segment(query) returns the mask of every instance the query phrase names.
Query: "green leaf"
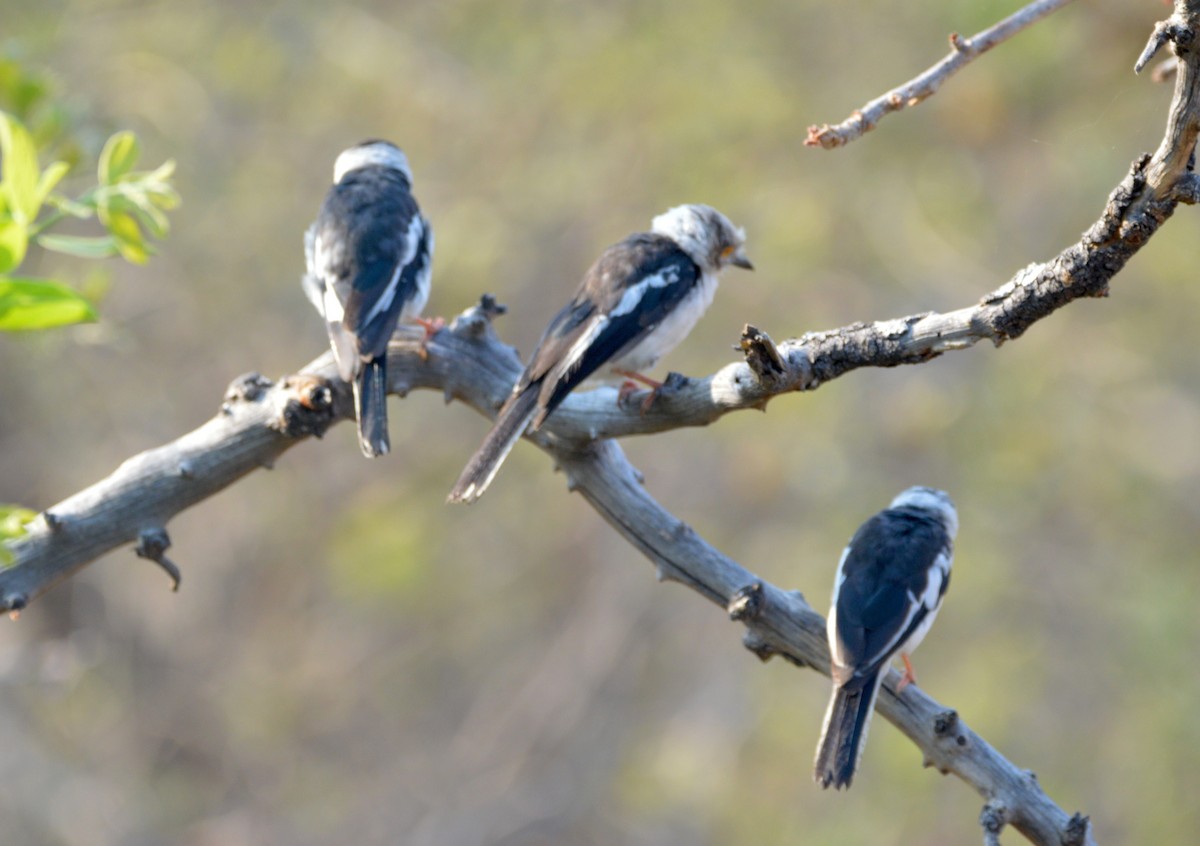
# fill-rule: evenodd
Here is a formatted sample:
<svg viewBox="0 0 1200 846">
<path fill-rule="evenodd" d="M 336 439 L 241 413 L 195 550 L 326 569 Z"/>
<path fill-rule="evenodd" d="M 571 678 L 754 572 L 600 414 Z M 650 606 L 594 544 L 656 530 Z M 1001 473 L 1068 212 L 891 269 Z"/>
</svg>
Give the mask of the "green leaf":
<svg viewBox="0 0 1200 846">
<path fill-rule="evenodd" d="M 137 206 L 128 194 L 127 186 L 123 184 L 105 190 L 98 198 L 97 210 L 98 218 L 113 236 L 117 249 L 121 256 L 131 263 L 138 264 L 146 264 L 153 250 L 146 242 L 138 221 L 133 212 L 137 211 Z"/>
<path fill-rule="evenodd" d="M 111 210 L 100 216 L 114 238 L 117 249 L 123 258 L 134 264 L 144 264 L 148 261 L 151 251 L 145 240 L 137 221 L 132 214 L 122 211 L 115 211 Z"/>
<path fill-rule="evenodd" d="M 8 277 L 0 277 L 0 331 L 16 331 L 49 328 L 96 320 L 96 314 L 91 303 L 68 286 L 49 280 Z"/>
<path fill-rule="evenodd" d="M 94 198 L 88 196 L 79 201 L 56 195 L 52 195 L 47 198 L 48 205 L 73 217 L 81 219 L 88 219 L 95 214 Z"/>
<path fill-rule="evenodd" d="M 98 168 L 98 176 L 101 185 L 113 185 L 132 170 L 140 154 L 139 144 L 135 134 L 129 131 L 123 131 L 110 136 L 101 153 Z"/>
<path fill-rule="evenodd" d="M 9 272 L 20 265 L 24 258 L 26 252 L 28 239 L 28 231 L 25 225 L 12 220 L 0 220 L 0 274 Z"/>
<path fill-rule="evenodd" d="M 150 205 L 137 208 L 136 214 L 143 227 L 156 239 L 165 239 L 169 233 L 169 221 L 165 214 Z"/>
<path fill-rule="evenodd" d="M 37 243 L 46 249 L 86 259 L 99 259 L 111 257 L 119 254 L 115 239 L 111 236 L 93 237 L 87 237 L 52 234 L 46 234 L 37 237 Z"/>
<path fill-rule="evenodd" d="M 0 153 L 2 157 L 0 191 L 4 196 L 10 214 L 18 223 L 29 223 L 34 220 L 41 204 L 38 198 L 37 189 L 40 172 L 37 161 L 36 149 L 28 132 L 18 120 L 5 112 L 0 112 Z"/>
<path fill-rule="evenodd" d="M 48 196 L 70 169 L 70 165 L 62 161 L 55 161 L 42 172 L 36 188 L 37 204 L 39 208 L 44 204 Z"/>
<path fill-rule="evenodd" d="M 173 189 L 170 189 L 169 184 L 170 177 L 174 174 L 176 164 L 173 159 L 168 159 L 160 166 L 146 175 L 145 181 L 150 182 L 163 183 L 173 193 Z"/>
<path fill-rule="evenodd" d="M 0 565 L 10 564 L 13 556 L 6 546 L 7 541 L 20 537 L 25 534 L 25 525 L 36 517 L 36 512 L 24 507 L 8 504 L 0 504 Z"/>
</svg>

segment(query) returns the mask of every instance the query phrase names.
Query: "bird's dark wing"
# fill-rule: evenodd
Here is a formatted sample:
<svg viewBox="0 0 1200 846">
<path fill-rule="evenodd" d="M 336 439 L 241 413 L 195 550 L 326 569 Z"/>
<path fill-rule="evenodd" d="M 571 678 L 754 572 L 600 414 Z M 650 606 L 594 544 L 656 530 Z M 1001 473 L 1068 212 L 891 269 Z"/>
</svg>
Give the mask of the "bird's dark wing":
<svg viewBox="0 0 1200 846">
<path fill-rule="evenodd" d="M 340 300 L 344 309 L 343 328 L 355 335 L 358 354 L 367 360 L 384 353 L 406 302 L 416 294 L 418 277 L 429 260 L 430 231 L 402 174 L 387 168 L 364 168 L 348 173 L 327 195 L 315 224 L 315 269 Z"/>
<path fill-rule="evenodd" d="M 851 541 L 840 569 L 844 577 L 838 589 L 836 608 L 836 635 L 843 664 L 857 675 L 873 672 L 892 658 L 914 630 L 936 606 L 925 605 L 923 596 L 930 584 L 931 573 L 939 556 L 948 553 L 946 532 L 937 520 L 906 509 L 891 509 L 878 513 L 862 525 Z M 938 586 L 938 601 L 948 584 L 948 576 Z"/>
<path fill-rule="evenodd" d="M 519 384 L 520 388 L 542 381 L 539 397 L 544 417 L 560 404 L 567 394 L 607 362 L 618 357 L 644 339 L 701 280 L 700 268 L 671 239 L 653 233 L 638 233 L 606 249 L 588 271 L 570 303 L 555 316 L 544 333 Z"/>
</svg>

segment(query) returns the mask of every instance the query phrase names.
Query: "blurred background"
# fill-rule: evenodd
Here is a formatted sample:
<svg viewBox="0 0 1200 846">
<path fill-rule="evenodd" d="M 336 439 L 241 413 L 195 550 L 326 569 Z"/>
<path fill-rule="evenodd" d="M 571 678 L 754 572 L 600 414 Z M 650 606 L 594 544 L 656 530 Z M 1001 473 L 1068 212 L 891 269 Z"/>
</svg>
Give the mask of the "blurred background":
<svg viewBox="0 0 1200 846">
<path fill-rule="evenodd" d="M 860 321 L 961 307 L 1078 239 L 1137 155 L 1158 145 L 1171 89 L 1130 71 L 1165 3 L 1104 0 L 1075 4 L 967 68 L 934 98 L 839 152 L 802 148 L 807 125 L 834 121 L 942 57 L 948 32 L 973 33 L 1016 9 L 1018 2 L 483 2 L 479 1 L 190 3 L 6 0 L 0 51 L 52 76 L 92 151 L 116 128 L 137 130 L 149 165 L 174 157 L 183 201 L 160 255 L 144 268 L 106 262 L 109 290 L 96 325 L 0 339 L 0 499 L 43 509 L 214 415 L 228 381 L 249 369 L 280 377 L 324 351 L 324 330 L 301 294 L 302 235 L 327 189 L 336 152 L 366 137 L 389 137 L 409 153 L 418 198 L 438 233 L 430 314 L 454 315 L 490 290 L 511 308 L 496 328 L 525 354 L 598 252 L 678 202 L 707 201 L 745 227 L 756 274 L 729 272 L 708 316 L 662 367 L 702 376 L 737 358 L 731 347 L 748 320 L 780 339 Z M 932 844 L 977 842 L 980 799 L 958 781 L 921 768 L 920 752 L 880 719 L 851 792 L 817 790 L 810 764 L 828 695 L 827 680 L 777 661 L 762 665 L 740 646 L 741 628 L 688 590 L 655 582 L 653 568 L 608 529 L 534 448 L 518 446 L 487 497 L 473 508 L 443 506 L 444 495 L 487 428 L 483 417 L 423 393 L 390 404 L 393 454 L 368 463 L 346 424 L 170 523 L 183 591 L 127 549 L 95 563 L 0 629 L 0 824 L 5 844 L 578 844 Z M 1092 814 L 1099 842 L 1185 842 L 1200 826 L 1197 527 L 1200 523 L 1200 371 L 1196 212 L 1185 206 L 1114 282 L 1110 299 L 1077 302 L 999 350 L 984 345 L 919 367 L 858 373 L 708 427 L 625 442 L 654 496 L 745 567 L 826 609 L 838 554 L 857 525 L 911 483 L 944 486 L 958 501 L 962 527 L 949 601 L 916 660 L 921 685 L 1039 781 L 1064 809 Z M 32 270 L 82 282 L 92 264 L 35 254 Z"/>
</svg>

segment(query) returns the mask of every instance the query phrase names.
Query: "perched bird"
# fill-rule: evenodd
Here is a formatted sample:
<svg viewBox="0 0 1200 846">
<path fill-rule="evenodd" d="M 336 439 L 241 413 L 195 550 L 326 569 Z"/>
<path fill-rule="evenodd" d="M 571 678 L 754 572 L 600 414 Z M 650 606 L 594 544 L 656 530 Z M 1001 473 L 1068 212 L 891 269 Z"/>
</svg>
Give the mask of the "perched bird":
<svg viewBox="0 0 1200 846">
<path fill-rule="evenodd" d="M 388 453 L 386 355 L 388 343 L 401 320 L 415 320 L 425 326 L 428 337 L 439 324 L 418 318 L 429 296 L 434 233 L 411 194 L 412 174 L 404 152 L 388 141 L 370 140 L 344 150 L 335 160 L 333 184 L 305 238 L 307 272 L 304 278 L 304 292 L 324 319 L 340 376 L 353 385 L 360 446 L 367 458 Z"/>
<path fill-rule="evenodd" d="M 916 679 L 909 657 L 930 629 L 948 586 L 958 522 L 956 510 L 947 493 L 926 487 L 912 487 L 898 494 L 887 509 L 875 514 L 859 528 L 844 551 L 838 567 L 827 626 L 834 686 L 815 760 L 814 778 L 821 786 L 850 787 L 866 739 L 879 686 L 893 658 L 899 654 L 906 669 L 897 691 Z"/>
<path fill-rule="evenodd" d="M 509 452 L 531 422 L 535 431 L 579 384 L 607 365 L 608 371 L 627 380 L 634 379 L 657 388 L 662 385 L 641 375 L 685 337 L 712 302 L 718 282 L 717 273 L 728 264 L 754 269 L 743 250 L 745 235 L 717 210 L 705 205 L 680 205 L 654 218 L 650 232 L 637 233 L 606 249 L 588 271 L 571 301 L 550 321 L 529 362 L 480 448 L 468 463 L 447 498 L 452 502 L 472 502 L 484 493 Z M 634 384 L 626 381 L 622 395 Z"/>
</svg>

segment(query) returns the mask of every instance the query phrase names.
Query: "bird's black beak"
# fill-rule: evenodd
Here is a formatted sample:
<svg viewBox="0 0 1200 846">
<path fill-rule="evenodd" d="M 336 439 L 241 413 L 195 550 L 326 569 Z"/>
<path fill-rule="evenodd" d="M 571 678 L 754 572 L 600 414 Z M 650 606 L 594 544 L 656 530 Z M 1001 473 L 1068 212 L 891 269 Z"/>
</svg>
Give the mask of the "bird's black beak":
<svg viewBox="0 0 1200 846">
<path fill-rule="evenodd" d="M 740 248 L 739 248 L 730 259 L 730 264 L 740 268 L 753 271 L 755 269 L 753 264 Z"/>
</svg>

